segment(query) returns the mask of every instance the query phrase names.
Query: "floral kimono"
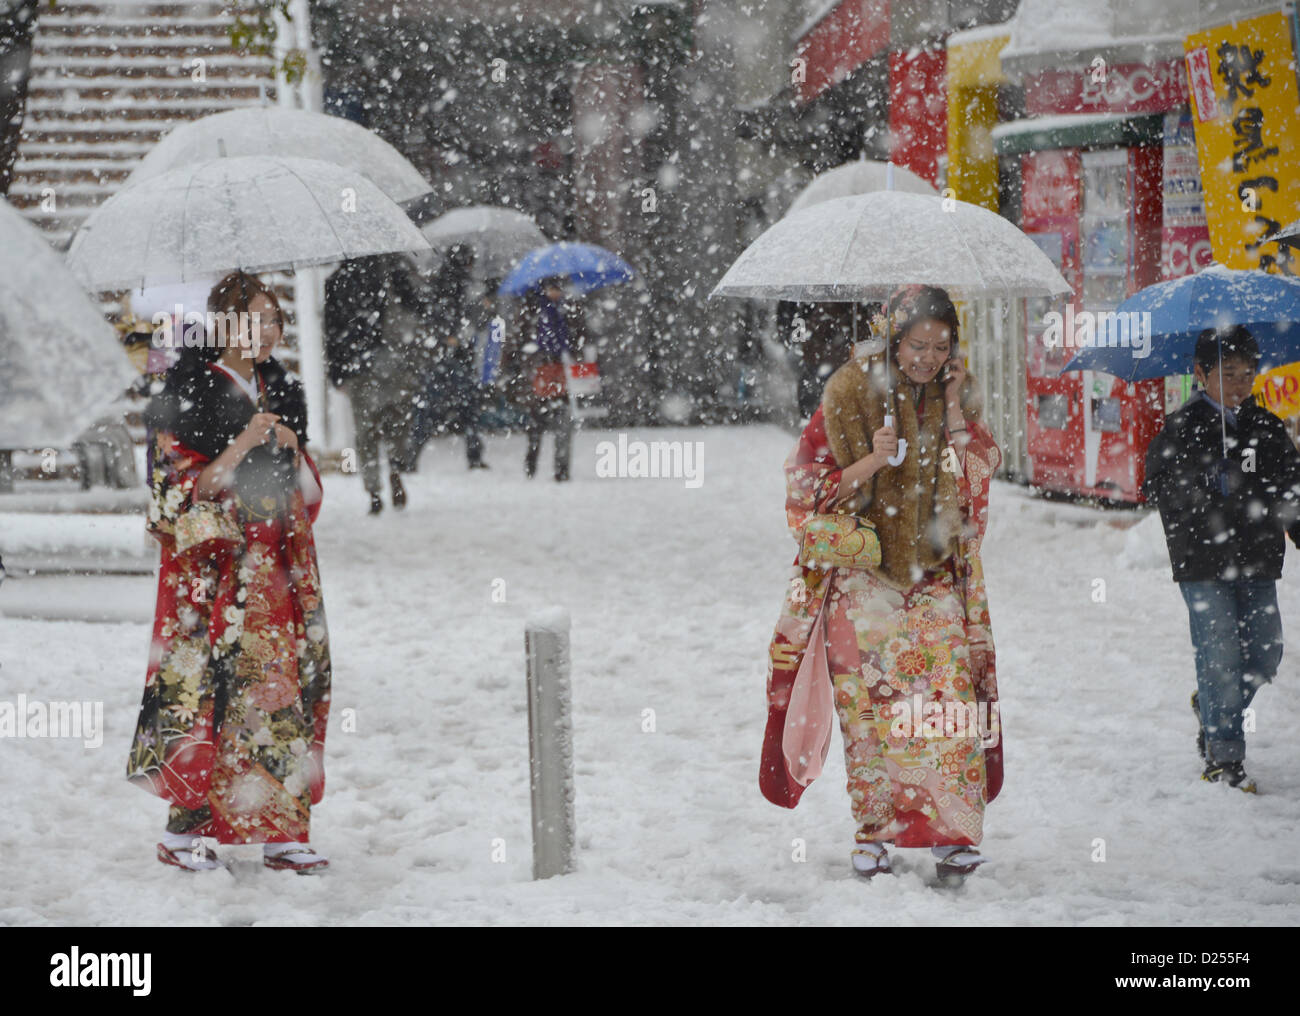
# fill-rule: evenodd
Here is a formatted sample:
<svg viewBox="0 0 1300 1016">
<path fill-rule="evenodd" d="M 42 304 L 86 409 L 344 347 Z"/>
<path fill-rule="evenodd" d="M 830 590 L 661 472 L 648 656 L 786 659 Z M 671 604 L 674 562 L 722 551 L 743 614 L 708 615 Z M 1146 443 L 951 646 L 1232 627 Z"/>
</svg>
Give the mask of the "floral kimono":
<svg viewBox="0 0 1300 1016">
<path fill-rule="evenodd" d="M 291 453 L 261 446 L 248 454 L 219 501 L 196 501 L 193 491 L 200 474 L 260 408 L 280 414 L 305 449 L 305 417 L 300 386 L 272 359 L 258 366 L 259 408 L 214 366 L 173 384 L 153 401 L 146 418 L 151 430 L 149 531 L 161 544 L 161 561 L 152 644 L 142 705 L 127 765 L 128 779 L 172 803 L 168 831 L 214 837 L 221 843 L 308 842 L 311 805 L 320 801 L 324 786 L 323 753 L 331 683 L 330 657 L 312 529 L 320 504 L 319 473 L 304 449 L 301 476 L 293 470 Z"/>
<path fill-rule="evenodd" d="M 957 497 L 964 523 L 956 554 L 903 590 L 868 568 L 810 569 L 795 563 L 783 608 L 770 646 L 767 690 L 769 710 L 760 774 L 761 791 L 771 802 L 793 809 L 806 788 L 790 771 L 782 748 L 792 687 L 807 653 L 825 653 L 823 665 L 833 684 L 834 706 L 844 740 L 849 794 L 859 842 L 892 842 L 902 847 L 980 843 L 984 805 L 997 795 L 1003 779 L 994 656 L 979 547 L 985 529 L 990 478 L 1000 462 L 1000 453 L 985 425 L 970 418 L 968 447 L 958 456 Z M 788 523 L 797 540 L 812 514 L 846 510 L 833 506 L 842 472 L 828 446 L 823 410 L 818 408 L 786 462 Z M 824 644 L 809 645 L 815 622 L 824 607 Z"/>
</svg>

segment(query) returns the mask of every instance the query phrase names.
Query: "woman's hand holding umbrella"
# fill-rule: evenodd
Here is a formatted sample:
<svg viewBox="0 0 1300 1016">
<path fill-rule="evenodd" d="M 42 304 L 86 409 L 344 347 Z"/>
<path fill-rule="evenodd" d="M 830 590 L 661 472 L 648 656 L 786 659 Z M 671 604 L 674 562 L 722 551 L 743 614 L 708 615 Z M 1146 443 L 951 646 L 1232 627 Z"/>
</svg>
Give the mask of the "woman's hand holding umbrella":
<svg viewBox="0 0 1300 1016">
<path fill-rule="evenodd" d="M 874 432 L 872 438 L 873 451 L 844 469 L 841 475 L 839 490 L 836 501 L 844 501 L 851 497 L 877 473 L 891 464 L 890 459 L 895 457 L 898 451 L 899 442 L 895 429 L 891 426 L 884 426 Z"/>
</svg>

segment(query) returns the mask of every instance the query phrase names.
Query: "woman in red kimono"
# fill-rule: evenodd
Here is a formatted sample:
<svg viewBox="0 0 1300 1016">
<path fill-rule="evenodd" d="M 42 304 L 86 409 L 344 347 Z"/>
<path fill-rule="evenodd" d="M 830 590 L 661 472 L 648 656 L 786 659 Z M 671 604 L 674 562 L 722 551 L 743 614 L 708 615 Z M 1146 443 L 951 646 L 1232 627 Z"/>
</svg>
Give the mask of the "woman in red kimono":
<svg viewBox="0 0 1300 1016">
<path fill-rule="evenodd" d="M 856 357 L 829 378 L 822 401 L 786 462 L 788 523 L 802 547 L 769 651 L 768 716 L 760 775 L 761 792 L 774 803 L 792 808 L 821 769 L 836 716 L 844 739 L 851 809 L 858 827 L 851 859 L 855 870 L 866 878 L 892 870 L 886 844 L 933 848 L 938 876 L 964 876 L 986 860 L 978 851 L 985 805 L 997 795 L 1003 778 L 994 659 L 979 547 L 985 528 L 990 480 L 1001 454 L 973 404 L 972 386 L 958 354 L 958 317 L 945 291 L 914 285 L 896 292 L 889 304 L 892 342 L 872 355 Z M 806 537 L 834 533 L 817 539 L 839 542 L 837 555 Z M 891 357 L 892 387 L 887 381 L 885 356 Z M 890 465 L 904 439 L 903 461 Z"/>
<path fill-rule="evenodd" d="M 185 349 L 144 416 L 150 433 L 150 502 L 148 528 L 161 545 L 161 562 L 152 645 L 143 700 L 127 768 L 128 779 L 171 802 L 169 821 L 156 853 L 160 861 L 192 871 L 223 866 L 199 839 L 206 836 L 224 844 L 263 843 L 265 866 L 304 873 L 323 869 L 329 862 L 309 846 L 310 809 L 324 793 L 323 751 L 331 685 L 330 657 L 312 529 L 321 498 L 319 474 L 306 450 L 306 414 L 302 388 L 271 355 L 283 325 L 276 295 L 252 276 L 235 271 L 218 283 L 208 301 L 210 333 Z M 211 331 L 214 320 L 228 327 Z"/>
</svg>

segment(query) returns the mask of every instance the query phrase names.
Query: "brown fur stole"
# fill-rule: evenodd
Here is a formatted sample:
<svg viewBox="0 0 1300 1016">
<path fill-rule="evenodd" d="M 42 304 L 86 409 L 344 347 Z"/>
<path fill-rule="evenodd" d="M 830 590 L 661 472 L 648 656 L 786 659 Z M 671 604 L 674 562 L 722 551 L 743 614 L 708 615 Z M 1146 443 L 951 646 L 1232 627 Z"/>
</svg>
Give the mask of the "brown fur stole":
<svg viewBox="0 0 1300 1016">
<path fill-rule="evenodd" d="M 899 438 L 907 441 L 906 457 L 898 467 L 886 465 L 855 496 L 843 502 L 844 509 L 867 519 L 875 526 L 882 549 L 882 561 L 877 574 L 897 589 L 909 589 L 928 571 L 939 567 L 957 551 L 961 525 L 956 473 L 951 469 L 951 456 L 945 454 L 944 423 L 946 412 L 943 384 L 936 380 L 917 387 L 894 367 L 894 427 Z M 822 406 L 829 446 L 840 468 L 845 468 L 872 452 L 871 435 L 884 424 L 888 401 L 883 352 L 865 359 L 852 359 L 833 374 L 825 386 Z M 968 421 L 977 417 L 972 379 L 968 376 L 961 391 L 963 412 Z M 919 421 L 916 406 L 924 389 L 924 409 Z M 945 458 L 950 462 L 950 469 L 942 469 Z"/>
</svg>

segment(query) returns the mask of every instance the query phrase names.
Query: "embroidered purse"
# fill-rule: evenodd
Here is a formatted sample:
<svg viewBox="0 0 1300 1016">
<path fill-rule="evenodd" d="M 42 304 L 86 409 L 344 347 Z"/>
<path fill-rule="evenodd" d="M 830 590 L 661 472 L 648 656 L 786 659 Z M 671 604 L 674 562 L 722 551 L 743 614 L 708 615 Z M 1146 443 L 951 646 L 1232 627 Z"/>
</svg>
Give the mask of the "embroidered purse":
<svg viewBox="0 0 1300 1016">
<path fill-rule="evenodd" d="M 867 520 L 853 514 L 814 514 L 803 527 L 800 543 L 799 564 L 805 567 L 821 570 L 843 567 L 868 569 L 880 567 L 881 559 L 881 547 L 874 526 Z"/>
</svg>

